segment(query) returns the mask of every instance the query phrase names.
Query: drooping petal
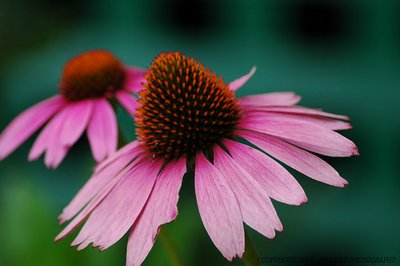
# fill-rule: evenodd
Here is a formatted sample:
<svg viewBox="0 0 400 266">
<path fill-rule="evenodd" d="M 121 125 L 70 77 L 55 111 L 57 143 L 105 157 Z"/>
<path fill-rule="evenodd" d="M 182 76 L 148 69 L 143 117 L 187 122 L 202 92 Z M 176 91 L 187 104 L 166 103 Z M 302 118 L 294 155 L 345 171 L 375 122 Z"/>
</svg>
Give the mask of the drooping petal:
<svg viewBox="0 0 400 266">
<path fill-rule="evenodd" d="M 85 248 L 88 244 L 93 243 L 93 246 L 103 250 L 114 244 L 117 241 L 126 233 L 133 224 L 142 210 L 151 192 L 158 173 L 161 167 L 161 160 L 157 160 L 147 159 L 126 173 L 119 183 L 113 189 L 93 211 L 90 215 L 76 239 L 73 241 L 72 245 L 79 245 L 78 250 Z"/>
<path fill-rule="evenodd" d="M 224 144 L 235 161 L 256 180 L 267 193 L 271 197 L 286 204 L 299 205 L 306 202 L 307 198 L 303 189 L 293 176 L 280 164 L 265 154 L 249 146 L 230 140 L 225 140 Z"/>
<path fill-rule="evenodd" d="M 239 126 L 241 128 L 264 133 L 284 139 L 296 145 L 317 153 L 329 156 L 345 157 L 358 154 L 357 148 L 353 142 L 341 135 L 333 131 L 323 127 L 307 122 L 289 118 L 276 117 L 272 116 L 248 116 L 250 117 L 244 116 Z"/>
<path fill-rule="evenodd" d="M 63 145 L 57 140 L 56 139 L 59 135 L 61 132 L 60 130 L 61 126 L 60 126 L 54 131 L 57 135 L 54 135 L 53 139 L 50 141 L 47 150 L 45 154 L 45 162 L 46 166 L 52 169 L 56 169 L 65 157 L 68 152 L 69 148 L 69 147 Z"/>
<path fill-rule="evenodd" d="M 115 114 L 111 106 L 106 99 L 96 99 L 94 102 L 93 112 L 88 128 L 87 133 L 92 152 L 95 159 L 98 162 L 102 161 L 105 158 L 115 152 L 117 147 L 118 135 L 117 123 L 116 119 Z"/>
<path fill-rule="evenodd" d="M 242 168 L 224 151 L 219 147 L 217 145 L 214 149 L 214 165 L 230 185 L 238 201 L 243 219 L 244 222 L 262 234 L 269 238 L 275 238 L 275 233 L 274 228 L 280 231 L 283 229 L 282 225 L 267 193 L 261 188 L 259 183 Z"/>
<path fill-rule="evenodd" d="M 181 185 L 183 176 L 186 171 L 186 159 L 181 159 L 178 161 L 170 162 L 157 178 L 157 179 L 152 192 L 144 209 L 131 231 L 129 237 L 127 251 L 127 259 L 126 266 L 132 266 L 141 265 L 144 260 L 150 251 L 154 243 L 159 231 L 159 227 L 163 224 L 168 223 L 175 219 L 178 213 L 177 205 L 179 197 L 179 192 Z"/>
<path fill-rule="evenodd" d="M 312 115 L 306 115 L 295 113 L 286 113 L 274 112 L 255 110 L 246 110 L 246 117 L 249 118 L 251 117 L 256 119 L 261 116 L 269 116 L 277 118 L 287 118 L 295 120 L 300 121 L 311 123 L 331 130 L 346 130 L 352 128 L 350 123 L 342 121 L 324 117 Z"/>
<path fill-rule="evenodd" d="M 139 104 L 135 97 L 129 93 L 125 91 L 119 91 L 116 93 L 116 97 L 121 104 L 128 112 L 133 118 L 136 112 L 136 108 L 137 108 Z"/>
<path fill-rule="evenodd" d="M 123 150 L 126 146 L 116 152 L 113 156 L 116 156 L 112 162 L 101 169 L 95 172 L 91 178 L 88 181 L 75 196 L 72 200 L 64 209 L 62 213 L 59 217 L 60 222 L 63 223 L 68 220 L 69 220 L 74 216 L 93 198 L 116 177 L 118 176 L 120 172 L 130 165 L 131 162 L 142 152 L 142 148 L 137 146 L 138 140 L 133 143 L 128 144 L 130 149 L 128 153 Z"/>
<path fill-rule="evenodd" d="M 233 81 L 229 84 L 229 88 L 233 91 L 235 91 L 242 87 L 254 74 L 256 71 L 256 66 L 253 66 L 249 73 Z"/>
<path fill-rule="evenodd" d="M 340 176 L 334 168 L 318 157 L 309 152 L 296 147 L 278 138 L 265 134 L 243 130 L 238 131 L 239 135 L 265 151 L 267 153 L 291 167 L 311 178 L 321 182 L 335 186 L 342 187 L 347 184 L 347 181 Z"/>
<path fill-rule="evenodd" d="M 215 245 L 226 258 L 231 261 L 236 256 L 241 257 L 244 251 L 244 231 L 241 213 L 237 200 L 231 188 L 219 171 L 206 159 L 204 155 L 200 153 L 196 156 L 195 177 L 195 189 L 197 202 L 201 218 L 206 229 L 211 239 Z"/>
<path fill-rule="evenodd" d="M 14 119 L 7 127 L 0 136 L 0 161 L 6 157 L 33 134 L 37 130 L 47 122 L 51 116 L 52 116 L 65 104 L 62 96 L 57 95 L 41 102 L 31 107 L 23 112 Z"/>
<path fill-rule="evenodd" d="M 60 136 L 60 140 L 62 144 L 69 147 L 73 145 L 80 137 L 86 128 L 92 112 L 93 102 L 92 100 L 83 100 L 75 102 L 69 103 L 67 107 L 62 111 L 66 113 Z"/>
<path fill-rule="evenodd" d="M 349 117 L 342 115 L 340 115 L 324 112 L 322 110 L 312 109 L 304 107 L 298 106 L 254 106 L 253 109 L 256 109 L 261 110 L 267 112 L 288 113 L 295 114 L 307 115 L 318 116 L 326 118 L 329 118 L 341 120 L 349 120 Z"/>
<path fill-rule="evenodd" d="M 134 161 L 117 174 L 114 178 L 104 185 L 96 195 L 85 207 L 56 237 L 55 241 L 58 241 L 64 238 L 77 228 L 81 224 L 85 221 L 90 214 L 103 200 L 117 184 L 119 184 L 125 176 L 127 172 L 132 170 L 136 165 L 138 161 Z"/>
<path fill-rule="evenodd" d="M 62 110 L 53 117 L 50 121 L 40 133 L 38 137 L 35 141 L 29 155 L 29 160 L 34 160 L 38 158 L 42 153 L 46 151 L 45 158 L 45 165 L 50 168 L 56 168 L 68 152 L 68 147 L 64 146 L 60 141 L 60 136 L 62 127 L 67 113 Z"/>
<path fill-rule="evenodd" d="M 51 122 L 41 133 L 35 142 L 28 159 L 32 160 L 38 158 L 43 151 L 47 149 L 45 156 L 45 164 L 49 167 L 54 169 L 61 163 L 71 146 L 79 139 L 86 127 L 92 112 L 92 100 L 83 100 L 81 101 L 67 103 L 63 109 L 57 116 L 53 118 Z"/>
<path fill-rule="evenodd" d="M 64 112 L 60 112 L 54 116 L 44 128 L 40 133 L 36 139 L 31 149 L 28 158 L 29 162 L 30 161 L 38 159 L 40 155 L 44 153 L 51 142 L 53 138 L 53 136 L 58 133 L 56 133 L 57 129 L 61 123 L 60 123 L 64 116 Z"/>
<path fill-rule="evenodd" d="M 146 81 L 144 77 L 147 72 L 147 70 L 139 68 L 132 67 L 128 67 L 124 70 L 126 70 L 126 80 L 124 85 L 124 89 L 128 91 L 137 93 L 138 92 L 143 88 L 141 84 Z"/>
<path fill-rule="evenodd" d="M 239 104 L 242 106 L 250 105 L 261 106 L 290 106 L 295 104 L 299 102 L 301 98 L 301 97 L 292 92 L 280 92 L 278 93 L 270 93 L 253 95 L 240 98 L 239 99 Z"/>
<path fill-rule="evenodd" d="M 96 165 L 95 168 L 94 172 L 96 173 L 115 162 L 119 157 L 129 153 L 133 151 L 138 146 L 139 142 L 136 140 L 134 140 L 121 148 L 116 152 L 111 155 L 101 162 Z"/>
</svg>

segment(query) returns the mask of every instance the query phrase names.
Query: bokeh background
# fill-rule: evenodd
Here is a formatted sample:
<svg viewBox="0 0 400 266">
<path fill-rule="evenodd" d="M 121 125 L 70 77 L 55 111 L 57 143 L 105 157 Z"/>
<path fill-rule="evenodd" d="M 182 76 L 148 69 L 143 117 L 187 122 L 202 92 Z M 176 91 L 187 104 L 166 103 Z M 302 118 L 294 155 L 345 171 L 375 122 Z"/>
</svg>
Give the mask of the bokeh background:
<svg viewBox="0 0 400 266">
<path fill-rule="evenodd" d="M 354 129 L 343 134 L 356 142 L 362 156 L 355 158 L 325 158 L 351 183 L 344 190 L 310 180 L 297 172 L 293 172 L 308 195 L 309 202 L 299 208 L 274 202 L 285 229 L 272 241 L 247 228 L 260 257 L 293 256 L 308 257 L 331 256 L 396 256 L 400 259 L 399 228 L 400 180 L 399 176 L 400 124 L 399 113 L 400 85 L 400 2 L 395 0 L 181 0 L 118 1 L 114 0 L 34 0 L 1 0 L 0 5 L 0 131 L 25 108 L 56 93 L 63 64 L 72 56 L 91 49 L 102 48 L 112 51 L 127 64 L 147 67 L 153 58 L 162 51 L 178 50 L 192 56 L 229 81 L 247 72 L 255 64 L 258 68 L 256 75 L 238 92 L 238 96 L 277 91 L 294 91 L 303 96 L 302 105 L 351 116 Z M 49 265 L 124 265 L 127 239 L 123 239 L 103 253 L 89 247 L 80 253 L 68 246 L 76 234 L 57 244 L 52 240 L 62 228 L 57 222 L 57 216 L 90 175 L 93 165 L 86 137 L 80 140 L 56 171 L 45 169 L 42 159 L 29 164 L 26 157 L 33 142 L 33 137 L 0 164 L 0 266 Z M 229 264 L 213 245 L 201 223 L 194 197 L 193 180 L 185 179 L 181 193 L 178 219 L 167 227 L 185 265 L 241 265 L 239 259 Z M 144 265 L 173 265 L 158 240 Z M 134 138 L 133 121 L 121 110 L 117 110 L 123 133 L 129 140 Z"/>
</svg>

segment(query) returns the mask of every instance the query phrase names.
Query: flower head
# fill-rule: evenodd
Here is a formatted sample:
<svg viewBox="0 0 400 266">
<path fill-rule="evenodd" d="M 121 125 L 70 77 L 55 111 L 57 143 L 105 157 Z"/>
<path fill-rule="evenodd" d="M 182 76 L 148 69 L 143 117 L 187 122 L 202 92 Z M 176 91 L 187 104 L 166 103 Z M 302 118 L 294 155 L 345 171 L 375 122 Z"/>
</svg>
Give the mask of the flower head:
<svg viewBox="0 0 400 266">
<path fill-rule="evenodd" d="M 89 98 L 93 98 L 111 96 L 117 91 L 123 88 L 126 77 L 126 72 L 122 62 L 111 53 L 103 50 L 95 50 L 77 56 L 69 60 L 64 67 L 63 73 L 59 88 L 61 94 L 65 96 L 68 100 L 73 101 Z"/>
<path fill-rule="evenodd" d="M 115 114 L 109 100 L 115 98 L 125 107 L 130 114 L 134 115 L 137 102 L 132 94 L 140 89 L 144 78 L 145 71 L 140 69 L 126 66 L 110 52 L 103 50 L 96 50 L 81 54 L 69 60 L 65 65 L 59 86 L 59 94 L 39 103 L 28 109 L 15 118 L 0 136 L 0 161 L 6 157 L 41 127 L 45 125 L 35 142 L 29 155 L 29 160 L 35 160 L 45 151 L 45 163 L 48 167 L 55 168 L 60 164 L 70 148 L 80 137 L 86 129 L 94 158 L 99 162 L 114 152 L 117 147 L 117 123 Z"/>
<path fill-rule="evenodd" d="M 233 130 L 239 121 L 240 115 L 239 107 L 234 96 L 234 92 L 229 89 L 229 85 L 192 58 L 188 58 L 178 53 L 163 53 L 153 61 L 146 78 L 145 89 L 139 92 L 139 105 L 136 115 L 137 133 L 140 141 L 154 157 L 175 158 L 194 156 L 200 150 L 210 150 L 224 138 L 233 137 Z"/>
<path fill-rule="evenodd" d="M 177 205 L 182 178 L 189 168 L 194 168 L 195 190 L 200 215 L 205 228 L 214 244 L 227 259 L 231 260 L 236 256 L 241 257 L 244 251 L 244 222 L 268 238 L 274 238 L 276 230 L 281 231 L 283 227 L 270 198 L 292 205 L 299 205 L 308 201 L 305 193 L 294 177 L 278 162 L 273 157 L 313 179 L 342 188 L 347 182 L 329 165 L 313 153 L 331 156 L 349 156 L 358 154 L 356 146 L 350 141 L 334 131 L 351 128 L 347 117 L 297 106 L 300 97 L 292 93 L 270 93 L 236 99 L 233 92 L 242 86 L 254 74 L 255 68 L 248 74 L 228 84 L 195 60 L 177 53 L 163 53 L 154 60 L 145 77 L 147 82 L 139 93 L 139 104 L 136 114 L 138 140 L 132 142 L 98 165 L 92 177 L 64 210 L 60 217 L 61 223 L 74 218 L 58 236 L 57 240 L 64 238 L 80 224 L 86 222 L 72 244 L 84 248 L 90 243 L 101 249 L 106 249 L 117 241 L 129 230 L 127 266 L 140 265 L 150 251 L 157 236 L 160 226 L 175 219 L 177 215 Z"/>
</svg>

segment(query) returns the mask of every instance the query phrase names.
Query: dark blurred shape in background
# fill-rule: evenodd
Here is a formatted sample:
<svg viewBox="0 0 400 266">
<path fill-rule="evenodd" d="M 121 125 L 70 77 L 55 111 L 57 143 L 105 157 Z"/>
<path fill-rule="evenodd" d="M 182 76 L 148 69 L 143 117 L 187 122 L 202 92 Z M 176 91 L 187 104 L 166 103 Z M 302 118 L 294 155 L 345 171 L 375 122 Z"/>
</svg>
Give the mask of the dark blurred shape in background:
<svg viewBox="0 0 400 266">
<path fill-rule="evenodd" d="M 291 0 L 287 1 L 282 1 L 283 10 L 282 13 L 287 15 L 281 17 L 286 25 L 287 34 L 292 35 L 300 41 L 318 45 L 331 45 L 349 38 L 354 32 L 354 14 L 348 1 L 336 0 Z"/>
<path fill-rule="evenodd" d="M 156 21 L 162 26 L 164 30 L 177 31 L 181 34 L 191 37 L 195 35 L 200 35 L 204 37 L 205 35 L 221 29 L 223 22 L 227 19 L 221 1 L 203 0 L 193 0 L 189 1 L 185 0 L 153 0 L 148 2 L 151 7 L 149 7 L 155 15 Z M 155 10 L 154 6 L 159 6 Z"/>
<path fill-rule="evenodd" d="M 1 1 L 0 8 L 0 34 L 1 38 L 0 47 L 0 58 L 4 59 L 15 51 L 16 52 L 39 45 L 51 40 L 51 36 L 62 34 L 62 30 L 69 24 L 77 23 L 86 16 L 90 10 L 84 1 L 73 0 L 69 1 L 65 0 L 58 1 L 42 0 L 31 1 L 25 0 L 16 0 L 14 1 Z"/>
</svg>

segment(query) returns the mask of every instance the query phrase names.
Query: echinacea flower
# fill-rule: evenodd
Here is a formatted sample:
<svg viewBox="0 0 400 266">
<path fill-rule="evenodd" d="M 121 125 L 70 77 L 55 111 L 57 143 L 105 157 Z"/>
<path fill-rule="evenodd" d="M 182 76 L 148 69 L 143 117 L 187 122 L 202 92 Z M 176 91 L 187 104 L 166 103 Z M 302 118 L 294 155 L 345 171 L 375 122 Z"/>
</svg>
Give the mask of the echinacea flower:
<svg viewBox="0 0 400 266">
<path fill-rule="evenodd" d="M 139 92 L 139 105 L 135 114 L 138 140 L 132 142 L 98 165 L 93 175 L 59 217 L 61 222 L 73 219 L 55 240 L 61 240 L 81 224 L 85 223 L 72 245 L 79 245 L 79 251 L 91 243 L 102 250 L 112 246 L 130 229 L 127 252 L 127 266 L 140 265 L 151 249 L 159 231 L 160 226 L 175 219 L 177 215 L 177 205 L 182 179 L 186 171 L 194 168 L 195 190 L 199 212 L 205 228 L 214 244 L 228 260 L 242 256 L 245 246 L 243 222 L 270 239 L 275 237 L 275 230 L 282 231 L 282 225 L 272 204 L 270 197 L 286 204 L 299 205 L 307 201 L 304 191 L 294 177 L 272 157 L 316 180 L 332 185 L 342 187 L 347 183 L 331 166 L 314 154 L 344 157 L 358 154 L 355 144 L 334 131 L 351 128 L 347 117 L 297 106 L 300 97 L 292 93 L 270 93 L 236 99 L 233 93 L 253 75 L 255 68 L 248 74 L 228 84 L 198 62 L 179 53 L 161 53 L 154 59 L 145 78 L 144 89 Z"/>
<path fill-rule="evenodd" d="M 59 94 L 37 104 L 28 109 L 15 118 L 0 135 L 0 160 L 4 159 L 41 127 L 45 126 L 34 143 L 29 155 L 29 161 L 39 158 L 41 154 L 45 153 L 45 165 L 50 168 L 56 168 L 62 161 L 71 146 L 73 146 L 87 128 L 87 134 L 94 159 L 99 162 L 116 151 L 117 146 L 118 130 L 116 118 L 113 108 L 109 101 L 115 97 L 129 113 L 133 114 L 137 104 L 132 92 L 137 92 L 143 82 L 145 71 L 138 68 L 126 66 L 110 52 L 103 50 L 95 50 L 83 53 L 69 60 L 65 65 L 59 87 Z"/>
</svg>

